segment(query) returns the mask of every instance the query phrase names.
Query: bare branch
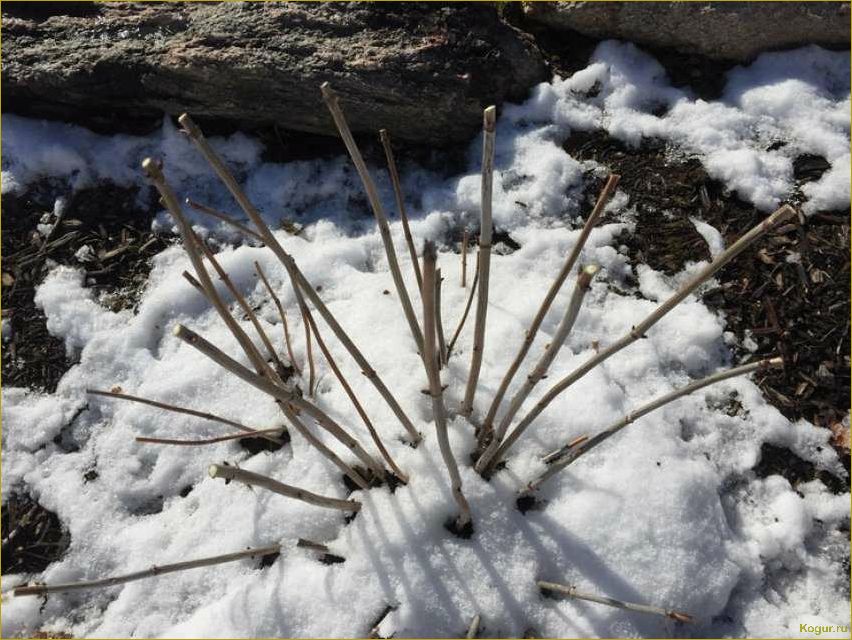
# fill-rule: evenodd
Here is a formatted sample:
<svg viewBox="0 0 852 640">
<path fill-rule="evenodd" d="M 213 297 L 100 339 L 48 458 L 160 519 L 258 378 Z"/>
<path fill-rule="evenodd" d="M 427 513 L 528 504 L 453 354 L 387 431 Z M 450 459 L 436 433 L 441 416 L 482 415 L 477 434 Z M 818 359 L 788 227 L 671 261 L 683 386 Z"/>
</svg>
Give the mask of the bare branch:
<svg viewBox="0 0 852 640">
<path fill-rule="evenodd" d="M 275 544 L 268 546 L 244 550 L 239 552 L 171 564 L 155 566 L 140 571 L 118 576 L 96 580 L 50 585 L 31 585 L 16 587 L 13 592 L 15 596 L 38 596 L 46 594 L 85 590 L 97 588 L 109 587 L 141 579 L 158 576 L 163 574 L 186 570 L 230 562 L 249 557 L 261 557 L 281 552 L 281 545 Z"/>
<path fill-rule="evenodd" d="M 527 428 L 556 397 L 602 362 L 645 335 L 648 330 L 677 305 L 725 265 L 775 226 L 790 219 L 797 214 L 790 205 L 784 205 L 744 235 L 730 247 L 715 258 L 711 263 L 684 285 L 672 296 L 624 336 L 608 347 L 603 349 L 552 387 L 508 435 L 491 461 L 492 468 Z"/>
<path fill-rule="evenodd" d="M 215 209 L 194 201 L 187 197 L 184 202 L 191 208 L 199 212 L 217 219 L 226 223 L 234 227 L 242 233 L 251 237 L 262 243 L 263 239 L 260 235 L 238 221 Z"/>
<path fill-rule="evenodd" d="M 496 107 L 490 106 L 483 111 L 483 147 L 481 197 L 481 221 L 479 243 L 479 281 L 474 338 L 469 375 L 463 402 L 460 411 L 461 415 L 470 416 L 473 411 L 473 404 L 481 367 L 484 345 L 489 287 L 492 229 L 492 194 L 494 153 L 496 129 Z"/>
<path fill-rule="evenodd" d="M 258 486 L 287 497 L 316 506 L 350 512 L 358 512 L 362 503 L 352 500 L 343 500 L 319 495 L 303 489 L 277 481 L 269 477 L 228 465 L 221 465 L 211 464 L 208 469 L 209 477 L 235 481 L 252 486 Z"/>
<path fill-rule="evenodd" d="M 584 297 L 590 286 L 592 279 L 599 270 L 598 265 L 588 265 L 582 269 L 579 275 L 570 301 L 566 309 L 563 319 L 551 341 L 544 351 L 540 359 L 513 398 L 507 411 L 503 418 L 491 443 L 477 462 L 476 469 L 480 472 L 488 467 L 489 462 L 506 432 L 510 423 L 536 385 L 546 374 L 550 366 L 565 342 L 577 318 Z"/>
<path fill-rule="evenodd" d="M 452 338 L 447 348 L 447 360 L 452 354 L 454 346 L 459 337 L 470 310 L 475 293 L 477 289 L 477 285 L 479 274 L 479 254 L 476 255 L 476 264 L 473 281 L 467 301 L 462 315 Z"/>
<path fill-rule="evenodd" d="M 469 239 L 469 232 L 466 227 L 463 232 L 463 236 L 461 246 L 461 287 L 465 289 L 466 285 L 467 258 Z"/>
<path fill-rule="evenodd" d="M 389 135 L 386 129 L 381 129 L 379 132 L 381 141 L 385 152 L 397 207 L 400 217 L 406 242 L 412 263 L 418 287 L 418 290 L 422 289 L 422 278 L 419 263 L 413 238 L 410 229 L 400 182 Z"/>
<path fill-rule="evenodd" d="M 447 352 L 444 334 L 441 307 L 441 291 L 443 279 L 441 275 L 441 269 L 437 269 L 435 281 L 435 322 L 437 330 L 438 356 L 437 356 L 439 367 L 440 368 L 447 364 Z"/>
<path fill-rule="evenodd" d="M 303 411 L 315 419 L 317 423 L 351 451 L 380 478 L 384 476 L 384 468 L 364 450 L 355 438 L 350 435 L 335 421 L 318 407 L 292 392 L 254 373 L 230 357 L 196 333 L 181 325 L 177 325 L 174 330 L 174 335 L 194 348 L 236 376 L 279 401 L 281 406 L 292 405 Z"/>
<path fill-rule="evenodd" d="M 286 313 L 282 304 L 257 261 L 253 263 L 257 273 L 278 310 L 282 323 L 285 342 L 291 365 L 301 377 L 302 371 L 295 358 L 290 337 Z"/>
<path fill-rule="evenodd" d="M 322 94 L 336 126 L 360 177 L 375 217 L 384 246 L 390 271 L 407 321 L 418 350 L 421 354 L 423 349 L 423 339 L 421 330 L 415 314 L 400 270 L 389 227 L 376 187 L 356 143 L 353 138 L 340 105 L 338 97 L 327 81 L 321 85 Z"/>
<path fill-rule="evenodd" d="M 173 439 L 168 439 L 139 436 L 135 437 L 136 442 L 143 443 L 184 446 L 199 446 L 234 440 L 242 439 L 250 437 L 255 437 L 255 435 L 250 433 L 239 433 L 230 435 L 204 439 L 189 440 Z M 258 434 L 281 433 L 281 428 L 275 429 L 267 429 L 257 432 Z"/>
<path fill-rule="evenodd" d="M 260 233 L 264 241 L 287 270 L 293 281 L 297 283 L 339 340 L 356 361 L 370 381 L 409 433 L 416 444 L 421 438 L 414 426 L 382 380 L 340 325 L 310 283 L 300 271 L 294 260 L 283 248 L 256 209 L 239 186 L 233 176 L 212 148 L 201 131 L 186 113 L 179 117 L 179 122 L 188 136 L 206 159 Z"/>
<path fill-rule="evenodd" d="M 714 374 L 695 381 L 679 389 L 675 390 L 656 399 L 627 414 L 621 419 L 594 436 L 569 449 L 565 455 L 553 461 L 547 469 L 528 484 L 522 493 L 529 494 L 535 491 L 551 477 L 568 466 L 581 456 L 645 415 L 691 393 L 718 382 L 756 371 L 783 366 L 783 358 L 772 358 L 751 363 Z"/>
<path fill-rule="evenodd" d="M 246 426 L 238 422 L 213 414 L 156 401 L 136 396 L 116 392 L 92 389 L 87 389 L 86 393 L 90 395 L 95 395 L 114 399 L 123 400 L 144 404 L 168 411 L 190 415 L 208 420 L 217 422 L 231 426 L 245 432 L 251 436 L 261 437 L 277 444 L 281 444 L 280 438 L 267 435 L 265 430 L 257 430 Z M 283 427 L 276 430 L 282 431 Z"/>
<path fill-rule="evenodd" d="M 408 477 L 397 465 L 389 453 L 364 409 L 333 357 L 322 338 L 317 325 L 309 308 L 306 303 L 300 290 L 296 287 L 296 297 L 304 318 L 309 324 L 318 345 L 329 366 L 340 383 L 366 427 L 373 441 L 383 458 L 395 473 L 404 483 L 408 483 Z"/>
<path fill-rule="evenodd" d="M 688 614 L 652 606 L 629 603 L 608 597 L 585 593 L 576 591 L 576 587 L 543 581 L 537 581 L 537 586 L 543 591 L 571 598 L 587 601 L 636 612 L 660 615 L 681 622 L 693 622 L 693 617 Z"/>
<path fill-rule="evenodd" d="M 596 225 L 609 199 L 614 192 L 620 179 L 619 175 L 611 174 L 601 192 L 579 236 L 561 269 L 552 283 L 525 336 L 517 355 L 504 376 L 486 415 L 481 433 L 483 441 L 492 437 L 493 424 L 502 401 L 514 377 L 527 354 L 548 311 L 565 281 L 573 269 L 592 230 Z M 502 433 L 498 440 L 503 438 Z"/>
<path fill-rule="evenodd" d="M 471 523 L 470 508 L 462 490 L 462 480 L 449 443 L 446 420 L 446 412 L 443 399 L 443 391 L 438 370 L 438 360 L 436 348 L 435 304 L 436 252 L 433 242 L 427 241 L 424 246 L 423 255 L 423 287 L 421 291 L 423 304 L 424 332 L 424 362 L 428 379 L 439 447 L 450 476 L 453 495 L 458 505 L 460 512 L 456 522 L 457 530 L 462 530 Z"/>
</svg>

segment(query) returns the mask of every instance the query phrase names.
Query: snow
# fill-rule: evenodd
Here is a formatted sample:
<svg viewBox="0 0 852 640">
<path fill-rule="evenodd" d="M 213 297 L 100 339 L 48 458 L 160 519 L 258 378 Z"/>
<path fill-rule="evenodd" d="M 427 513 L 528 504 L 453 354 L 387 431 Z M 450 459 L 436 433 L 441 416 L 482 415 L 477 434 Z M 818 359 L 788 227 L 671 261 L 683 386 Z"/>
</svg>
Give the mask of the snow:
<svg viewBox="0 0 852 640">
<path fill-rule="evenodd" d="M 398 464 L 412 477 L 408 486 L 354 492 L 364 508 L 348 525 L 339 513 L 206 477 L 207 465 L 224 461 L 333 498 L 346 496 L 338 470 L 297 436 L 281 451 L 251 456 L 233 441 L 205 447 L 166 447 L 135 442 L 134 435 L 197 439 L 231 432 L 221 425 L 136 404 L 85 396 L 85 388 L 112 389 L 219 414 L 260 429 L 283 424 L 276 404 L 171 336 L 173 325 L 183 322 L 244 364 L 238 345 L 203 299 L 180 275 L 190 263 L 178 246 L 157 255 L 138 310 L 115 313 L 100 306 L 77 268 L 55 267 L 36 292 L 51 331 L 79 361 L 50 394 L 3 388 L 3 498 L 24 489 L 57 514 L 72 536 L 68 554 L 36 576 L 4 576 L 4 590 L 24 579 L 57 582 L 87 579 L 278 542 L 284 547 L 276 563 L 262 571 L 246 560 L 81 594 L 6 599 L 3 608 L 3 636 L 53 629 L 88 637 L 363 637 L 387 605 L 395 607 L 380 625 L 383 635 L 440 637 L 462 635 L 474 613 L 482 616 L 485 636 L 519 636 L 531 628 L 544 637 L 799 635 L 799 624 L 849 624 L 848 584 L 841 563 L 848 550 L 849 501 L 815 482 L 793 488 L 781 477 L 756 478 L 753 471 L 764 442 L 782 446 L 840 477 L 847 474 L 827 442 L 832 433 L 803 421 L 793 424 L 765 401 L 751 378 L 728 380 L 646 416 L 543 486 L 541 508 L 523 514 L 515 508 L 516 491 L 542 469 L 541 455 L 580 435 L 596 433 L 642 402 L 731 364 L 724 320 L 691 296 L 639 340 L 558 397 L 512 450 L 508 468 L 486 483 L 466 463 L 474 447 L 472 426 L 457 417 L 450 425 L 450 439 L 474 516 L 475 534 L 470 540 L 455 538 L 443 526 L 456 511 L 435 437 L 424 371 L 400 312 L 379 234 L 363 210 L 360 186 L 346 158 L 276 164 L 263 161 L 261 143 L 236 133 L 212 141 L 270 222 L 292 216 L 308 226 L 300 237 L 276 234 L 426 438 L 416 450 L 402 443 L 403 428 L 328 330 L 322 334 Z M 708 103 L 670 86 L 657 62 L 628 43 L 604 42 L 585 70 L 538 86 L 527 103 L 506 106 L 499 122 L 493 218 L 522 248 L 493 257 L 486 346 L 474 410 L 481 418 L 554 276 L 579 235 L 579 217 L 596 194 L 583 193 L 583 172 L 602 168 L 573 160 L 560 146 L 572 131 L 602 127 L 630 145 L 652 135 L 669 141 L 673 153 L 695 155 L 715 177 L 765 211 L 793 194 L 792 160 L 801 153 L 821 153 L 833 167 L 805 190 L 808 211 L 845 207 L 849 199 L 849 56 L 812 48 L 762 56 L 750 66 L 733 70 L 721 100 Z M 166 117 L 161 130 L 150 137 L 100 136 L 77 127 L 3 115 L 3 190 L 21 192 L 46 175 L 71 191 L 106 181 L 143 187 L 138 168 L 142 156 L 156 154 L 180 194 L 240 215 L 202 161 Z M 619 220 L 593 230 L 580 259 L 603 267 L 549 376 L 554 381 L 630 329 L 703 265 L 694 262 L 673 277 L 630 263 L 615 238 L 632 227 L 627 195 L 619 190 L 609 207 Z M 455 225 L 477 225 L 481 141 L 471 142 L 467 173 L 447 178 L 413 165 L 401 167 L 415 236 L 443 241 Z M 284 350 L 276 311 L 252 271 L 258 260 L 287 308 L 298 361 L 305 362 L 303 329 L 283 267 L 263 247 L 224 245 L 218 259 L 258 313 L 269 336 Z M 697 621 L 691 626 L 589 603 L 543 599 L 534 581 L 564 582 L 593 593 L 689 612 Z M 368 435 L 325 363 L 319 360 L 318 404 L 373 451 Z M 450 335 L 466 302 L 457 254 L 442 246 L 444 331 Z M 471 319 L 443 376 L 448 407 L 457 410 L 468 374 Z M 573 287 L 573 275 L 553 304 L 517 383 L 554 333 Z M 294 544 L 299 537 L 324 542 L 347 562 L 327 566 Z M 400 224 L 391 229 L 408 290 L 419 300 Z M 719 232 L 696 218 L 693 222 L 715 256 L 724 246 Z M 233 233 L 194 217 L 214 238 L 231 240 Z M 393 201 L 385 172 L 374 171 L 385 204 Z M 733 393 L 744 409 L 733 417 L 719 408 Z M 78 446 L 67 452 L 52 440 L 62 429 Z M 349 462 L 353 457 L 319 430 L 314 433 Z M 543 383 L 524 406 L 530 407 L 548 387 Z M 99 478 L 86 482 L 84 471 L 95 468 Z M 626 283 L 635 275 L 641 298 Z"/>
</svg>

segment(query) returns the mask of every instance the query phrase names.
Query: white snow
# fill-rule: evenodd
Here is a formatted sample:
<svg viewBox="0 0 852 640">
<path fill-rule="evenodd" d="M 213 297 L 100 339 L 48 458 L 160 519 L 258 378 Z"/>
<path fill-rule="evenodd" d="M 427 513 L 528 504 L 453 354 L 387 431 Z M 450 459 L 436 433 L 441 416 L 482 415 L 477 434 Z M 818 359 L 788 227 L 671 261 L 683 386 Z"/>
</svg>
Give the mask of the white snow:
<svg viewBox="0 0 852 640">
<path fill-rule="evenodd" d="M 278 165 L 262 161 L 260 143 L 240 134 L 213 141 L 270 221 L 292 216 L 309 225 L 301 237 L 277 234 L 426 438 L 416 450 L 402 443 L 403 428 L 328 330 L 323 335 L 398 464 L 412 477 L 406 487 L 354 492 L 364 508 L 348 526 L 338 513 L 206 477 L 208 463 L 226 461 L 327 496 L 345 496 L 339 472 L 297 435 L 281 451 L 250 456 L 233 441 L 202 448 L 138 444 L 134 435 L 188 438 L 230 433 L 221 425 L 140 405 L 86 397 L 85 388 L 113 389 L 228 416 L 260 429 L 283 424 L 275 404 L 171 336 L 173 324 L 184 323 L 242 362 L 244 358 L 220 320 L 180 274 L 190 263 L 178 246 L 159 253 L 137 311 L 114 313 L 99 305 L 75 268 L 55 267 L 36 293 L 50 328 L 80 360 L 51 394 L 3 388 L 3 498 L 24 489 L 57 514 L 72 536 L 69 553 L 38 576 L 4 576 L 4 590 L 23 579 L 57 582 L 87 579 L 280 541 L 285 548 L 274 565 L 260 571 L 248 560 L 81 594 L 6 599 L 3 608 L 3 636 L 53 629 L 89 637 L 364 637 L 387 604 L 395 607 L 380 626 L 384 636 L 461 636 L 474 613 L 482 615 L 485 636 L 518 636 L 532 628 L 543 637 L 718 635 L 790 636 L 803 624 L 849 625 L 848 579 L 840 564 L 848 552 L 849 496 L 832 496 L 819 482 L 794 487 L 777 475 L 758 480 L 752 471 L 764 442 L 787 447 L 819 467 L 846 476 L 824 429 L 789 421 L 767 402 L 751 379 L 731 379 L 646 416 L 543 486 L 543 508 L 521 514 L 514 505 L 516 491 L 542 467 L 540 456 L 575 437 L 603 429 L 638 404 L 731 363 L 724 321 L 692 296 L 631 346 L 573 386 L 550 406 L 511 452 L 508 468 L 486 483 L 466 463 L 474 446 L 472 427 L 459 418 L 450 425 L 450 438 L 474 515 L 476 533 L 469 541 L 453 537 L 442 524 L 456 512 L 435 438 L 424 370 L 405 325 L 377 230 L 360 207 L 361 189 L 346 158 Z M 673 153 L 696 155 L 713 175 L 766 211 L 793 192 L 792 161 L 799 153 L 821 153 L 833 167 L 805 191 L 809 210 L 838 208 L 849 203 L 849 55 L 813 48 L 762 56 L 751 66 L 730 72 L 723 99 L 708 104 L 670 86 L 657 62 L 630 45 L 608 41 L 599 46 L 586 70 L 539 86 L 525 104 L 507 106 L 499 122 L 493 217 L 522 247 L 509 255 L 494 255 L 484 363 L 475 405 L 482 416 L 554 275 L 579 235 L 579 217 L 595 194 L 583 193 L 583 166 L 560 148 L 571 131 L 602 127 L 632 145 L 653 135 L 670 141 Z M 142 186 L 138 168 L 142 156 L 156 153 L 180 193 L 238 215 L 238 210 L 168 119 L 152 137 L 100 136 L 76 127 L 3 116 L 3 190 L 19 191 L 46 175 L 76 190 L 105 180 Z M 614 239 L 630 226 L 626 195 L 619 191 L 610 208 L 624 220 L 594 229 L 580 259 L 603 267 L 548 378 L 555 381 L 635 325 L 702 264 L 691 264 L 672 278 L 639 264 L 635 271 L 642 299 L 624 291 L 633 269 Z M 481 142 L 472 142 L 468 174 L 446 179 L 414 166 L 402 167 L 416 237 L 443 240 L 451 224 L 477 224 Z M 284 270 L 267 249 L 245 246 L 221 250 L 219 260 L 259 312 L 267 331 L 283 352 L 281 326 L 251 266 L 259 260 L 287 308 L 298 359 L 305 362 L 303 329 Z M 537 579 L 575 584 L 583 591 L 690 612 L 697 621 L 689 626 L 589 603 L 542 599 L 534 585 Z M 318 403 L 374 450 L 339 385 L 321 358 Z M 450 336 L 466 300 L 457 253 L 442 251 L 444 330 Z M 469 368 L 471 319 L 443 376 L 448 406 L 458 408 Z M 573 286 L 573 276 L 556 299 L 517 383 L 554 333 Z M 300 537 L 325 542 L 347 562 L 326 566 L 294 542 Z M 416 308 L 419 301 L 400 225 L 392 223 L 393 241 Z M 723 248 L 719 232 L 694 220 L 714 255 Z M 65 453 L 52 439 L 76 416 L 66 433 L 80 449 Z M 744 409 L 733 417 L 718 408 L 734 393 Z M 376 171 L 384 202 L 393 202 L 384 172 Z M 314 432 L 348 461 L 352 456 L 318 430 Z M 525 406 L 530 407 L 548 387 L 545 380 Z M 99 477 L 87 483 L 82 474 L 94 467 Z"/>
</svg>

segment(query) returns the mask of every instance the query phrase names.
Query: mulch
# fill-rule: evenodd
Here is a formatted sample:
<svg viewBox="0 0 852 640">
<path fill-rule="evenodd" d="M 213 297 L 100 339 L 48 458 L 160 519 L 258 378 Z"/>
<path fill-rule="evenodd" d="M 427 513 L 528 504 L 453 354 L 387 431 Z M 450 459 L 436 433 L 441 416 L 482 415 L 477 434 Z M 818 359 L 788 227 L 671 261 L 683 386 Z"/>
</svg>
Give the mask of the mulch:
<svg viewBox="0 0 852 640">
<path fill-rule="evenodd" d="M 842 424 L 850 405 L 850 211 L 843 211 L 820 213 L 783 226 L 732 261 L 715 276 L 719 285 L 702 294 L 705 304 L 724 314 L 727 327 L 739 340 L 733 351 L 736 360 L 781 355 L 786 367 L 763 378 L 760 387 L 767 401 L 792 421 L 802 418 L 832 431 L 832 444 L 849 470 L 849 431 Z M 697 159 L 672 156 L 663 141 L 649 140 L 633 150 L 601 131 L 574 133 L 564 146 L 577 160 L 594 159 L 622 176 L 619 186 L 630 198 L 629 205 L 636 209 L 636 229 L 620 237 L 634 265 L 644 263 L 669 275 L 679 272 L 688 261 L 707 260 L 710 256 L 706 243 L 689 219 L 698 218 L 718 229 L 728 246 L 766 216 L 709 177 Z M 794 205 L 802 203 L 801 185 L 819 178 L 829 165 L 823 158 L 802 155 L 794 163 L 797 185 L 790 202 Z M 589 176 L 589 191 L 596 194 L 604 181 Z M 789 465 L 790 475 L 798 481 L 797 462 Z M 849 478 L 831 487 L 849 490 Z"/>
</svg>

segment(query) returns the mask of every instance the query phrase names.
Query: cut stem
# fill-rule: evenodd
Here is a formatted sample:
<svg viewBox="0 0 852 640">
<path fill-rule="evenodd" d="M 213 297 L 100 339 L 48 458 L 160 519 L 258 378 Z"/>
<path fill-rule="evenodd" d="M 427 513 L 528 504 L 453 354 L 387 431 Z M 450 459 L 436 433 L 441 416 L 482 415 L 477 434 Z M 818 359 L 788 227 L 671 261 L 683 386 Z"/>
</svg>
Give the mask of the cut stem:
<svg viewBox="0 0 852 640">
<path fill-rule="evenodd" d="M 174 330 L 175 336 L 199 351 L 225 369 L 249 384 L 278 400 L 282 406 L 292 405 L 303 411 L 315 419 L 317 423 L 351 451 L 380 478 L 384 476 L 384 468 L 362 448 L 355 438 L 351 436 L 335 421 L 315 405 L 246 368 L 200 336 L 182 325 L 177 325 Z"/>
<path fill-rule="evenodd" d="M 217 259 L 210 248 L 206 246 L 203 240 L 195 234 L 195 239 L 198 246 L 213 267 L 219 277 L 250 321 L 254 328 L 258 336 L 266 349 L 269 357 L 276 366 L 278 370 L 283 370 L 284 368 L 268 336 L 259 321 L 254 311 L 234 284 L 227 273 L 221 266 Z"/>
<path fill-rule="evenodd" d="M 460 335 L 471 308 L 473 299 L 477 289 L 477 285 L 479 274 L 479 255 L 477 253 L 474 277 L 466 304 L 464 310 L 457 327 L 447 348 L 447 360 L 451 356 L 456 342 Z"/>
<path fill-rule="evenodd" d="M 213 414 L 196 410 L 169 404 L 131 395 L 116 392 L 92 389 L 87 389 L 86 393 L 90 395 L 95 395 L 114 399 L 123 400 L 144 404 L 165 410 L 197 417 L 231 426 L 245 432 L 251 436 L 261 437 L 277 444 L 281 444 L 281 438 L 267 435 L 267 430 L 257 430 L 246 426 L 238 422 Z M 275 430 L 281 431 L 281 428 Z"/>
<path fill-rule="evenodd" d="M 480 614 L 476 614 L 472 618 L 467 630 L 466 637 L 468 639 L 476 638 L 479 631 L 480 621 Z"/>
<path fill-rule="evenodd" d="M 470 369 L 463 402 L 460 410 L 460 414 L 468 417 L 473 413 L 473 404 L 481 367 L 485 336 L 489 283 L 492 231 L 492 195 L 494 154 L 496 130 L 496 107 L 490 106 L 483 111 L 483 125 L 484 133 L 481 188 L 481 221 L 479 241 L 479 279 L 474 337 Z"/>
<path fill-rule="evenodd" d="M 672 296 L 641 322 L 616 342 L 599 352 L 552 387 L 508 435 L 492 458 L 489 465 L 492 469 L 529 426 L 555 398 L 599 364 L 645 335 L 647 331 L 678 304 L 735 257 L 775 226 L 790 219 L 797 214 L 790 205 L 784 205 L 744 235 L 726 250 L 718 255 L 711 263 L 684 285 Z"/>
<path fill-rule="evenodd" d="M 232 440 L 236 440 L 251 437 L 255 437 L 255 434 L 247 433 L 240 433 L 205 439 L 188 440 L 176 439 L 168 439 L 138 436 L 134 438 L 136 442 L 143 443 L 184 446 L 197 446 L 213 444 Z M 281 433 L 281 428 L 276 429 L 267 429 L 257 432 L 258 434 Z"/>
<path fill-rule="evenodd" d="M 183 214 L 176 196 L 164 177 L 160 164 L 147 157 L 142 164 L 143 169 L 160 194 L 163 202 L 176 222 L 183 242 L 184 247 L 208 299 L 233 335 L 259 374 L 266 376 L 275 381 L 278 376 L 263 358 L 248 336 L 231 314 L 215 287 L 200 256 L 194 232 Z"/>
<path fill-rule="evenodd" d="M 689 614 L 647 605 L 643 605 L 625 602 L 609 597 L 580 592 L 573 586 L 541 581 L 537 581 L 537 586 L 544 591 L 570 598 L 592 602 L 630 611 L 659 615 L 681 622 L 692 622 L 693 618 Z"/>
<path fill-rule="evenodd" d="M 238 184 L 230 172 L 212 148 L 201 131 L 187 114 L 182 114 L 178 120 L 184 130 L 237 201 L 240 206 L 259 231 L 265 244 L 270 248 L 288 272 L 293 281 L 297 283 L 339 340 L 356 361 L 370 381 L 409 433 L 414 443 L 420 442 L 421 437 L 408 417 L 379 376 L 346 333 L 309 282 L 301 272 L 292 257 L 283 248 Z"/>
<path fill-rule="evenodd" d="M 568 449 L 564 456 L 556 458 L 547 469 L 527 485 L 522 494 L 527 495 L 535 491 L 550 478 L 571 464 L 581 456 L 645 415 L 678 399 L 710 385 L 738 376 L 765 369 L 783 367 L 783 358 L 772 358 L 751 363 L 714 374 L 695 381 L 679 389 L 675 390 L 656 399 L 627 414 L 618 421 L 594 436 Z"/>
<path fill-rule="evenodd" d="M 404 198 L 402 193 L 400 181 L 388 131 L 382 128 L 379 132 L 381 141 L 385 152 L 397 207 L 400 217 L 406 242 L 412 263 L 418 287 L 418 290 L 422 290 L 422 277 L 418 258 L 405 207 Z"/>
<path fill-rule="evenodd" d="M 184 202 L 191 208 L 199 212 L 217 219 L 226 223 L 234 227 L 243 233 L 263 243 L 263 238 L 244 224 L 217 210 L 202 204 L 194 201 L 187 197 Z"/>
<path fill-rule="evenodd" d="M 411 303 L 398 263 L 387 218 L 385 214 L 375 185 L 346 121 L 337 96 L 327 81 L 321 85 L 322 95 L 343 141 L 361 179 L 376 220 L 385 250 L 390 271 L 407 321 L 419 353 L 423 352 L 423 336 Z"/>
<path fill-rule="evenodd" d="M 267 546 L 249 549 L 243 551 L 222 555 L 165 565 L 152 566 L 147 569 L 127 574 L 95 580 L 49 585 L 31 585 L 16 587 L 13 592 L 15 596 L 38 596 L 53 593 L 59 593 L 109 587 L 141 579 L 153 577 L 169 573 L 230 562 L 249 557 L 261 557 L 281 552 L 281 545 L 276 544 Z"/>
<path fill-rule="evenodd" d="M 296 291 L 297 300 L 303 315 L 309 324 L 318 345 L 326 361 L 343 388 L 356 411 L 361 418 L 382 457 L 388 464 L 392 470 L 404 483 L 408 483 L 408 476 L 398 467 L 385 446 L 366 412 L 333 357 L 321 335 L 311 312 L 301 292 L 297 286 Z"/>
<path fill-rule="evenodd" d="M 208 469 L 209 476 L 215 479 L 220 478 L 229 481 L 233 480 L 247 485 L 261 487 L 283 496 L 317 506 L 349 512 L 358 512 L 362 503 L 352 500 L 345 500 L 319 495 L 306 490 L 283 483 L 262 475 L 232 466 L 212 464 Z"/>
<path fill-rule="evenodd" d="M 588 265 L 581 270 L 576 282 L 573 293 L 562 320 L 550 343 L 545 349 L 539 361 L 512 399 L 509 407 L 500 424 L 494 437 L 485 452 L 477 462 L 476 469 L 481 472 L 487 466 L 490 459 L 506 432 L 512 420 L 539 381 L 544 378 L 550 366 L 567 339 L 578 315 L 584 297 L 590 286 L 592 280 L 599 270 L 598 265 Z"/>
<path fill-rule="evenodd" d="M 255 269 L 278 310 L 282 322 L 284 338 L 291 365 L 301 377 L 302 371 L 295 358 L 290 337 L 287 318 L 285 310 L 279 298 L 270 284 L 259 263 L 256 260 L 254 263 Z"/>
<path fill-rule="evenodd" d="M 435 302 L 436 282 L 436 253 L 434 244 L 428 240 L 423 247 L 423 287 L 421 291 L 423 304 L 424 332 L 424 363 L 428 379 L 438 442 L 441 453 L 448 470 L 452 487 L 452 492 L 460 511 L 456 524 L 459 531 L 471 524 L 470 508 L 462 490 L 462 480 L 449 443 L 446 420 L 446 412 L 443 399 L 443 390 L 438 370 L 438 359 L 436 347 Z"/>
<path fill-rule="evenodd" d="M 588 238 L 603 212 L 606 204 L 615 190 L 620 179 L 619 175 L 611 174 L 603 188 L 579 236 L 561 269 L 552 283 L 527 332 L 516 356 L 503 378 L 483 422 L 481 437 L 484 441 L 492 438 L 493 425 L 501 403 L 514 377 L 527 354 L 547 313 L 561 288 L 574 267 Z M 503 433 L 496 439 L 501 441 Z"/>
</svg>

